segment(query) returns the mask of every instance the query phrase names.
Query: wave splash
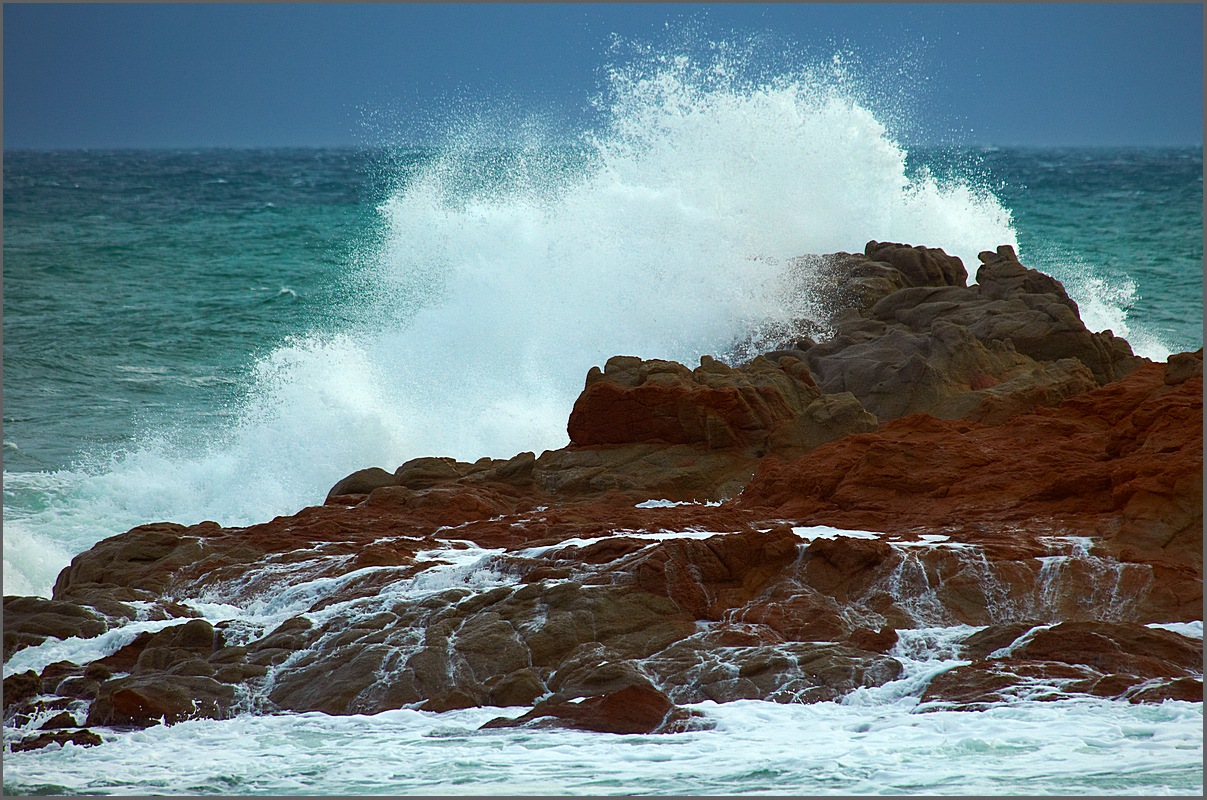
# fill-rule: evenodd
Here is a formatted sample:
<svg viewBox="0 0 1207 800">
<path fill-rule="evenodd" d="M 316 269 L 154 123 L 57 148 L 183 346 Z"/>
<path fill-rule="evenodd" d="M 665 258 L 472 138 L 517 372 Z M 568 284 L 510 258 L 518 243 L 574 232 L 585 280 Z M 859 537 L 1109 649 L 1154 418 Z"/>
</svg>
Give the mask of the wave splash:
<svg viewBox="0 0 1207 800">
<path fill-rule="evenodd" d="M 1010 213 L 991 193 L 970 182 L 906 173 L 906 152 L 833 66 L 759 81 L 743 80 L 734 61 L 659 57 L 611 72 L 603 104 L 606 124 L 569 147 L 551 144 L 535 126 L 505 137 L 507 147 L 495 147 L 500 132 L 472 124 L 459 127 L 442 149 L 405 176 L 380 210 L 380 228 L 348 271 L 360 290 L 356 321 L 339 332 L 303 335 L 254 364 L 237 422 L 187 442 L 167 431 L 146 435 L 139 447 L 83 470 L 42 477 L 59 483 L 53 505 L 34 511 L 14 510 L 6 520 L 4 576 L 9 591 L 45 595 L 66 558 L 105 537 L 151 520 L 248 524 L 319 502 L 341 476 L 370 464 L 390 468 L 419 455 L 446 455 L 465 460 L 564 446 L 566 418 L 589 368 L 617 354 L 695 362 L 700 355 L 729 353 L 740 339 L 816 313 L 807 298 L 789 291 L 787 262 L 798 255 L 860 249 L 868 238 L 940 246 L 975 268 L 977 251 L 1002 243 L 1017 244 Z"/>
</svg>

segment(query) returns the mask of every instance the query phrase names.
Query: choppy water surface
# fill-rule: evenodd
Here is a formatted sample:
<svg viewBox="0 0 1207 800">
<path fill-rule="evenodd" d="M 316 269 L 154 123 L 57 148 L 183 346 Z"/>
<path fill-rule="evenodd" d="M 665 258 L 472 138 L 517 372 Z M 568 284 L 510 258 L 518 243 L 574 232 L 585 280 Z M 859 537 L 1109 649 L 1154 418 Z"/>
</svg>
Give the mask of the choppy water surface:
<svg viewBox="0 0 1207 800">
<path fill-rule="evenodd" d="M 7 578 L 16 592 L 44 592 L 72 552 L 149 519 L 251 523 L 319 501 L 334 480 L 367 464 L 391 468 L 414 455 L 497 456 L 563 445 L 565 419 L 587 368 L 618 352 L 693 361 L 701 354 L 722 352 L 740 335 L 798 309 L 776 297 L 774 260 L 752 261 L 745 254 L 854 250 L 884 226 L 858 215 L 874 186 L 849 190 L 842 228 L 814 235 L 805 212 L 795 222 L 783 212 L 810 200 L 790 201 L 736 165 L 729 174 L 698 164 L 665 164 L 645 146 L 622 156 L 562 148 L 547 158 L 509 154 L 522 179 L 483 196 L 460 197 L 477 153 L 304 151 L 9 154 L 5 174 L 4 445 Z M 1025 262 L 1062 277 L 1092 328 L 1113 330 L 1150 358 L 1202 345 L 1201 154 L 1183 151 L 1002 151 L 961 153 L 956 161 L 1002 199 L 937 182 L 907 183 L 917 159 L 950 164 L 951 154 L 883 155 L 892 145 L 857 108 L 846 112 L 870 129 L 870 152 L 847 154 L 846 172 L 868 183 L 905 182 L 895 195 L 901 216 L 920 216 L 892 238 L 949 246 L 975 267 L 975 251 L 999 241 L 1017 242 Z M 926 216 L 955 218 L 970 234 L 949 243 Z M 825 143 L 824 131 L 800 134 L 815 148 Z M 700 100 L 710 124 L 723 114 Z M 1142 187 L 1126 192 L 1102 191 L 1103 184 Z M 708 174 L 685 187 L 677 174 Z M 812 203 L 836 201 L 827 188 Z"/>
<path fill-rule="evenodd" d="M 1001 707 L 981 712 L 937 711 L 911 714 L 897 704 L 874 708 L 838 704 L 788 705 L 755 701 L 692 705 L 717 725 L 711 730 L 662 735 L 630 736 L 559 730 L 475 730 L 496 716 L 517 716 L 526 709 L 483 708 L 441 713 L 398 710 L 371 716 L 332 717 L 317 713 L 188 722 L 126 734 L 108 734 L 105 744 L 5 755 L 5 790 L 11 792 L 138 794 L 504 794 L 508 795 L 861 794 L 1199 795 L 1202 790 L 1202 704 L 1173 702 L 1147 707 L 1092 698 Z"/>
<path fill-rule="evenodd" d="M 865 105 L 804 71 L 756 86 L 713 78 L 674 60 L 612 75 L 606 126 L 566 145 L 528 134 L 488 148 L 471 126 L 430 149 L 6 153 L 4 183 L 4 577 L 5 594 L 46 594 L 69 558 L 103 538 L 148 521 L 252 523 L 320 502 L 336 479 L 368 465 L 392 468 L 415 455 L 502 456 L 565 445 L 565 420 L 588 369 L 616 353 L 694 361 L 810 308 L 808 299 L 784 292 L 783 265 L 798 254 L 860 250 L 870 238 L 944 247 L 975 271 L 977 251 L 1015 244 L 1024 262 L 1063 279 L 1091 328 L 1126 335 L 1139 353 L 1158 359 L 1202 344 L 1202 158 L 1197 150 L 932 150 L 903 148 Z M 715 729 L 641 738 L 560 731 L 475 731 L 496 709 L 333 718 L 310 714 L 192 722 L 131 733 L 105 732 L 106 744 L 5 755 L 5 789 L 12 792 L 193 793 L 1094 793 L 1199 793 L 1202 786 L 1201 704 L 1133 705 L 1096 700 L 1021 703 L 976 713 L 919 710 L 908 692 L 873 703 L 794 706 L 749 702 L 700 707 Z"/>
</svg>

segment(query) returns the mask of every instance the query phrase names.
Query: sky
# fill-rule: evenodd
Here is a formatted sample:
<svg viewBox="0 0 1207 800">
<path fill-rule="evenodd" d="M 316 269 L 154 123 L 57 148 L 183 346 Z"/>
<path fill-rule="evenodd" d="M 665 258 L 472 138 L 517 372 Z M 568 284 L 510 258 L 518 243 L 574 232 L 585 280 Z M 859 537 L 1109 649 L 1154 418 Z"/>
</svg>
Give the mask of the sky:
<svg viewBox="0 0 1207 800">
<path fill-rule="evenodd" d="M 773 74 L 840 57 L 859 81 L 874 111 L 882 107 L 894 133 L 905 143 L 1058 146 L 1093 145 L 1202 145 L 1203 12 L 1201 4 L 951 4 L 947 3 L 625 4 L 3 4 L 3 144 L 5 149 L 185 147 L 333 146 L 429 141 L 470 108 L 503 120 L 539 116 L 570 136 L 599 122 L 593 101 L 605 91 L 608 66 L 622 65 L 644 46 L 656 53 L 706 52 L 712 42 L 739 42 Z"/>
</svg>

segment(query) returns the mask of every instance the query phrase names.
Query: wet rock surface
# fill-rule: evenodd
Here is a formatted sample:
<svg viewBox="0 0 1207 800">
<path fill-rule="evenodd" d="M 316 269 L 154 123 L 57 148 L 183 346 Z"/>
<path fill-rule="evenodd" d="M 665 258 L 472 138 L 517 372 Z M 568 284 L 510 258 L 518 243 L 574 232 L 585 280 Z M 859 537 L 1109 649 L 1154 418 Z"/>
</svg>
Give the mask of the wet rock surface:
<svg viewBox="0 0 1207 800">
<path fill-rule="evenodd" d="M 650 686 L 629 686 L 611 693 L 592 696 L 576 701 L 543 700 L 519 718 L 497 718 L 484 724 L 482 728 L 528 727 L 563 727 L 591 731 L 619 734 L 672 733 L 690 730 L 697 713 L 687 709 L 677 708 L 665 694 Z"/>
<path fill-rule="evenodd" d="M 1022 697 L 1100 696 L 1136 702 L 1202 699 L 1202 640 L 1151 625 L 1202 620 L 1202 352 L 1177 354 L 1164 365 L 1136 358 L 1122 339 L 1086 330 L 1060 282 L 1022 266 L 1008 247 L 985 253 L 972 287 L 963 264 L 938 250 L 870 241 L 863 254 L 834 254 L 805 272 L 828 317 L 785 333 L 784 345 L 731 366 L 706 356 L 698 367 L 620 356 L 591 371 L 569 418 L 569 447 L 469 463 L 435 456 L 357 471 L 333 486 L 324 504 L 247 528 L 153 523 L 102 541 L 62 570 L 52 598 L 5 597 L 4 717 L 11 749 L 101 741 L 89 727 L 130 727 L 281 711 L 365 714 L 405 707 L 434 711 L 480 706 L 528 708 L 486 726 L 564 727 L 610 733 L 670 733 L 705 724 L 690 704 L 753 699 L 806 704 L 911 686 L 920 708 L 976 709 Z M 917 682 L 918 632 L 957 631 L 949 646 L 952 668 Z"/>
<path fill-rule="evenodd" d="M 90 607 L 38 597 L 5 596 L 3 601 L 4 639 L 3 651 L 5 660 L 23 647 L 39 645 L 48 638 L 65 639 L 71 637 L 88 638 L 100 635 L 108 629 L 107 619 Z"/>
<path fill-rule="evenodd" d="M 921 697 L 934 708 L 981 709 L 1015 698 L 1054 699 L 1079 693 L 1139 702 L 1158 702 L 1169 699 L 1203 702 L 1202 670 L 1203 644 L 1176 633 L 1129 623 L 1066 622 L 1030 627 L 1019 635 L 1019 625 L 1005 631 L 994 625 L 963 642 L 963 655 L 974 660 L 935 677 Z"/>
</svg>

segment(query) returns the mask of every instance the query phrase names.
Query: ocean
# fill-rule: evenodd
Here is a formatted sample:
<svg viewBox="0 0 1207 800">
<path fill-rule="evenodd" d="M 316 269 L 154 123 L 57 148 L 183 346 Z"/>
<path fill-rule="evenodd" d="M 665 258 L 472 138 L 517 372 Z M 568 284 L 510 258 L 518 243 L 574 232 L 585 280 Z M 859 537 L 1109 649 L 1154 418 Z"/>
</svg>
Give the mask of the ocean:
<svg viewBox="0 0 1207 800">
<path fill-rule="evenodd" d="M 904 147 L 868 108 L 837 93 L 787 79 L 759 89 L 694 85 L 671 69 L 652 80 L 619 82 L 605 126 L 576 137 L 551 137 L 537 127 L 488 136 L 468 128 L 438 145 L 321 149 L 4 152 L 3 330 L 4 593 L 49 596 L 56 574 L 77 554 L 101 539 L 153 520 L 246 525 L 320 503 L 336 480 L 364 466 L 392 469 L 414 456 L 503 457 L 566 445 L 566 418 L 588 370 L 616 353 L 696 363 L 702 354 L 731 355 L 739 341 L 794 315 L 808 299 L 784 296 L 776 279 L 795 255 L 861 250 L 868 239 L 943 247 L 975 272 L 978 251 L 1014 244 L 1023 263 L 1061 279 L 1092 330 L 1111 329 L 1152 360 L 1203 346 L 1202 148 Z M 104 733 L 104 745 L 5 754 L 5 793 L 359 794 L 363 793 L 1202 794 L 1202 704 L 1169 701 L 1152 707 L 1092 698 L 1014 702 L 985 712 L 917 711 L 919 678 L 952 663 L 940 643 L 954 631 L 937 629 L 908 654 L 912 672 L 876 692 L 807 707 L 750 701 L 699 707 L 716 728 L 664 736 L 618 736 L 554 730 L 475 730 L 487 718 L 524 710 L 395 711 L 368 717 L 258 716 Z"/>
</svg>

